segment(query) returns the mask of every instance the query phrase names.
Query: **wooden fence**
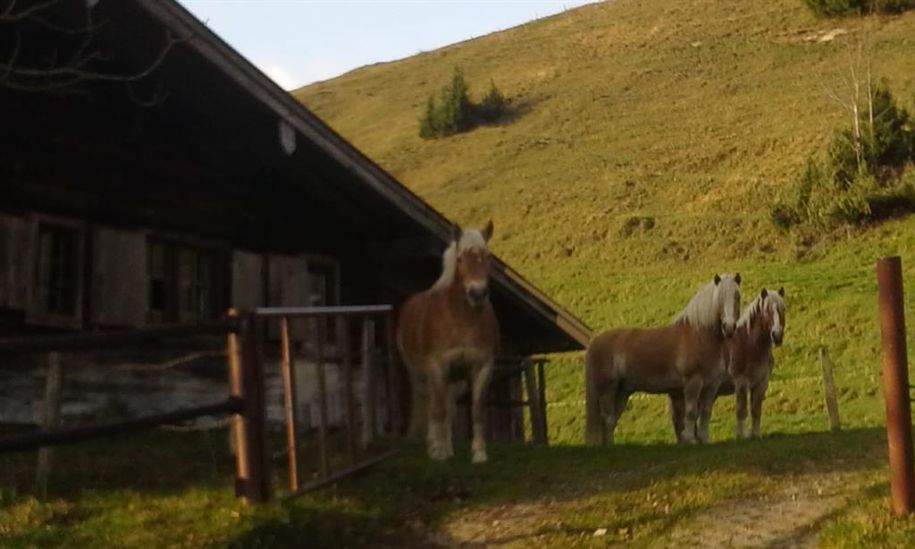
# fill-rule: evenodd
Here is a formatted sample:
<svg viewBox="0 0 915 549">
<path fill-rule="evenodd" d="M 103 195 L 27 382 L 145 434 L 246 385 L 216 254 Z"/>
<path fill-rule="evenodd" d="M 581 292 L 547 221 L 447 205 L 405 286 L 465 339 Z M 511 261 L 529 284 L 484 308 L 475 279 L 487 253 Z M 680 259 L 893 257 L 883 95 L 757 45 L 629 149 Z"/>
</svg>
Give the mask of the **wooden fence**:
<svg viewBox="0 0 915 549">
<path fill-rule="evenodd" d="M 0 355 L 106 349 L 161 342 L 171 338 L 204 335 L 225 335 L 230 395 L 218 402 L 103 424 L 77 426 L 60 429 L 49 423 L 43 432 L 0 438 L 0 452 L 25 450 L 83 441 L 206 416 L 232 415 L 231 429 L 236 461 L 235 495 L 252 502 L 267 501 L 271 495 L 265 399 L 265 355 L 270 345 L 277 345 L 283 385 L 283 405 L 289 494 L 297 494 L 323 486 L 369 466 L 393 454 L 396 450 L 370 454 L 369 447 L 382 430 L 395 436 L 403 431 L 401 376 L 395 365 L 391 306 L 260 308 L 242 315 L 232 311 L 223 319 L 192 325 L 158 327 L 103 334 L 85 334 L 27 338 L 0 341 Z M 514 394 L 520 395 L 520 381 L 523 376 L 527 400 L 515 400 L 504 395 L 491 398 L 490 406 L 511 411 L 526 407 L 530 410 L 531 437 L 535 444 L 547 444 L 544 360 L 518 357 L 503 360 L 493 380 L 517 384 Z M 299 445 L 296 421 L 295 360 L 305 358 L 314 364 L 318 398 L 317 453 L 318 478 L 302 483 L 299 473 Z M 340 368 L 345 409 L 346 465 L 333 470 L 329 452 L 329 428 L 327 368 L 331 363 Z M 518 419 L 514 428 L 506 427 L 506 422 L 489 424 L 498 438 L 511 438 L 521 427 Z M 361 405 L 357 405 L 354 381 L 357 365 L 362 375 Z M 379 428 L 380 396 L 386 405 L 384 425 Z M 267 337 L 275 323 L 279 342 Z M 335 336 L 335 345 L 329 345 L 329 331 Z"/>
</svg>

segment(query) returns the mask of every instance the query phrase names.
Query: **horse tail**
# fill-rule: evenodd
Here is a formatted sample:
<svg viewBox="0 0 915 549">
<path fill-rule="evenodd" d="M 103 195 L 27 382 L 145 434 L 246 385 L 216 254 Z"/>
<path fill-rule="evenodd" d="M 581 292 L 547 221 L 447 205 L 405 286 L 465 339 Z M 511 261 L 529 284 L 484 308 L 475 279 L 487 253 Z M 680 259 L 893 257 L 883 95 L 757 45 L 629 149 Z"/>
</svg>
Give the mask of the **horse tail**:
<svg viewBox="0 0 915 549">
<path fill-rule="evenodd" d="M 593 341 L 586 352 L 585 363 L 585 386 L 586 418 L 585 439 L 586 445 L 602 445 L 605 441 L 605 430 L 603 416 L 600 403 L 601 397 L 601 386 L 599 382 L 600 372 L 600 358 L 594 347 Z"/>
</svg>

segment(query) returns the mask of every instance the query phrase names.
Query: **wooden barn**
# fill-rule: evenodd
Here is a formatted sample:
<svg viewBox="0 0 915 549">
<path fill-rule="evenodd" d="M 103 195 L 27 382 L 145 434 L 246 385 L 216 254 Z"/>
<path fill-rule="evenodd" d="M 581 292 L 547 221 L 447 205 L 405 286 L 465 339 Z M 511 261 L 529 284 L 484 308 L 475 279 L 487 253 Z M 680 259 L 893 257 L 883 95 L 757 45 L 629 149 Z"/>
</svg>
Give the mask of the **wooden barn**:
<svg viewBox="0 0 915 549">
<path fill-rule="evenodd" d="M 258 307 L 398 304 L 408 293 L 427 287 L 438 275 L 441 254 L 451 233 L 451 222 L 338 135 L 173 0 L 128 0 L 94 2 L 64 1 L 43 15 L 56 25 L 19 25 L 22 66 L 43 68 L 44 72 L 0 75 L 0 331 L 6 337 L 57 332 L 111 330 L 174 323 L 192 323 L 220 317 L 231 307 L 243 311 Z M 590 337 L 589 329 L 497 258 L 493 258 L 492 299 L 504 332 L 504 354 L 519 356 L 583 349 Z M 75 66 L 40 65 L 52 52 L 62 64 L 75 57 Z M 86 28 L 78 17 L 89 4 L 93 25 Z M 84 38 L 53 30 L 59 28 L 83 29 Z"/>
</svg>

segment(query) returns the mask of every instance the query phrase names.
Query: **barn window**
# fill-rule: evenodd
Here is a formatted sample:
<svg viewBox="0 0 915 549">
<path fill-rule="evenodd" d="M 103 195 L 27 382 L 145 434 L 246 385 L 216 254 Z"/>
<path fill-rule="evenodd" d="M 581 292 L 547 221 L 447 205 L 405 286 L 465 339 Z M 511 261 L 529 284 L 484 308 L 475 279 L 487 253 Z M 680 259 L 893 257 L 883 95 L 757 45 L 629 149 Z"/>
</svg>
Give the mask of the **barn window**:
<svg viewBox="0 0 915 549">
<path fill-rule="evenodd" d="M 81 292 L 81 245 L 82 235 L 78 229 L 70 227 L 41 222 L 38 231 L 38 258 L 36 291 L 37 295 L 36 312 L 61 317 L 77 317 Z"/>
<path fill-rule="evenodd" d="M 308 258 L 309 294 L 310 306 L 330 306 L 339 304 L 339 271 L 336 263 L 332 261 L 312 258 Z"/>
<path fill-rule="evenodd" d="M 83 320 L 83 282 L 85 227 L 80 222 L 41 216 L 36 216 L 30 225 L 28 241 L 33 284 L 30 285 L 26 305 L 26 322 L 33 325 L 67 328 L 81 328 Z"/>
<path fill-rule="evenodd" d="M 147 317 L 150 322 L 187 322 L 218 317 L 226 310 L 228 301 L 227 288 L 229 265 L 227 254 L 222 251 L 169 240 L 149 239 L 147 243 L 148 311 Z"/>
</svg>

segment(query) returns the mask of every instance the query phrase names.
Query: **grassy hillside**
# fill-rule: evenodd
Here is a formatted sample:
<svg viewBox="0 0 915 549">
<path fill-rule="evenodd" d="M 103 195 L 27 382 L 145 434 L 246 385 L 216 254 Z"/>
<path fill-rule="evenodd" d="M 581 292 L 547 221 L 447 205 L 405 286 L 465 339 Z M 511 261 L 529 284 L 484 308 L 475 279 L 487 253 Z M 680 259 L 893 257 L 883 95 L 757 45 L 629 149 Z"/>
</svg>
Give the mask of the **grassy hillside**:
<svg viewBox="0 0 915 549">
<path fill-rule="evenodd" d="M 819 345 L 827 345 L 837 364 L 843 416 L 848 425 L 875 425 L 881 421 L 874 260 L 880 254 L 902 254 L 911 281 L 915 281 L 915 221 L 903 220 L 826 235 L 779 234 L 768 221 L 768 208 L 811 153 L 819 152 L 849 117 L 823 90 L 840 89 L 858 43 L 871 45 L 875 77 L 885 78 L 904 104 L 911 105 L 915 83 L 915 14 L 886 18 L 815 19 L 799 0 L 720 2 L 705 0 L 674 2 L 623 0 L 592 5 L 400 61 L 361 68 L 336 79 L 297 89 L 295 96 L 393 174 L 450 217 L 472 225 L 492 215 L 497 227 L 493 249 L 593 327 L 665 323 L 700 284 L 717 271 L 741 271 L 748 297 L 763 287 L 785 286 L 789 298 L 787 344 L 779 351 L 764 422 L 771 430 L 804 431 L 824 428 L 816 355 Z M 474 94 L 485 94 L 491 78 L 522 112 L 513 122 L 439 140 L 421 140 L 416 127 L 427 98 L 447 82 L 455 66 L 462 68 Z M 553 435 L 561 440 L 580 441 L 581 367 L 573 360 L 552 370 Z M 624 440 L 669 440 L 662 398 L 637 398 L 619 426 Z M 727 400 L 716 409 L 717 436 L 725 437 L 732 429 Z M 634 217 L 651 217 L 655 226 L 626 230 Z"/>
<path fill-rule="evenodd" d="M 615 448 L 582 448 L 583 398 L 580 356 L 563 357 L 547 370 L 551 447 L 536 448 L 494 443 L 488 465 L 471 466 L 467 441 L 458 442 L 454 461 L 430 463 L 418 444 L 363 474 L 306 496 L 246 507 L 232 497 L 233 463 L 222 433 L 158 431 L 58 448 L 48 501 L 33 497 L 35 451 L 6 454 L 0 460 L 0 546 L 236 547 L 315 546 L 604 546 L 623 542 L 638 547 L 758 545 L 762 546 L 905 547 L 915 536 L 915 517 L 893 518 L 888 511 L 874 260 L 882 254 L 902 254 L 910 290 L 915 287 L 915 217 L 826 235 L 780 234 L 767 222 L 767 208 L 810 153 L 821 150 L 847 118 L 822 89 L 839 86 L 854 46 L 867 34 L 875 52 L 874 69 L 908 105 L 915 99 L 915 14 L 872 20 L 814 20 L 800 0 L 740 1 L 684 0 L 680 2 L 620 0 L 577 10 L 394 63 L 375 65 L 294 92 L 305 104 L 441 211 L 469 226 L 495 218 L 494 250 L 593 327 L 664 324 L 715 271 L 741 271 L 746 302 L 763 286 L 787 288 L 788 326 L 764 409 L 762 441 L 733 441 L 732 399 L 720 399 L 713 418 L 711 445 L 673 446 L 664 398 L 637 396 L 621 419 Z M 459 65 L 477 94 L 486 92 L 491 77 L 522 111 L 514 122 L 436 141 L 418 138 L 417 121 L 429 96 L 446 83 Z M 835 362 L 844 431 L 827 433 L 816 351 L 825 344 Z M 286 460 L 279 438 L 273 440 L 274 485 L 282 486 Z M 301 478 L 311 478 L 316 466 L 315 445 L 301 448 Z M 629 220 L 652 217 L 652 228 Z"/>
</svg>

